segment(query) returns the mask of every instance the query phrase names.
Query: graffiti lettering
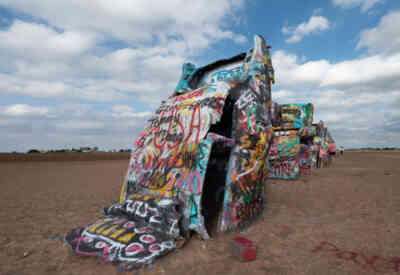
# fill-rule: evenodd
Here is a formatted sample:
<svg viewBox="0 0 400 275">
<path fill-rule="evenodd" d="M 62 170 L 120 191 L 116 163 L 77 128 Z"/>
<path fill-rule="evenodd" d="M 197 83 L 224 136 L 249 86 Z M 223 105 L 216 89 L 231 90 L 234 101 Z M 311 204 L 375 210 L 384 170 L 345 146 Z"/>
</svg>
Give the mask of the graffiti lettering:
<svg viewBox="0 0 400 275">
<path fill-rule="evenodd" d="M 219 175 L 218 180 L 223 179 L 224 192 L 221 218 L 217 228 L 219 232 L 243 228 L 260 215 L 264 206 L 263 196 L 265 172 L 263 170 L 272 137 L 270 115 L 266 108 L 271 98 L 270 84 L 273 71 L 268 48 L 263 38 L 256 35 L 254 47 L 247 55 L 241 54 L 234 57 L 227 68 L 226 60 L 208 65 L 198 70 L 191 64 L 185 64 L 183 75 L 174 94 L 164 101 L 151 118 L 143 132 L 135 140 L 125 181 L 121 191 L 120 203 L 105 210 L 106 217 L 91 227 L 74 229 L 65 240 L 79 254 L 98 255 L 106 260 L 141 264 L 146 263 L 174 248 L 181 227 L 186 234 L 189 230 L 196 230 L 204 238 L 208 238 L 203 211 L 204 206 L 202 198 L 204 181 L 212 181 L 213 174 L 205 179 L 206 171 L 216 170 L 215 174 L 226 173 L 230 176 Z M 222 153 L 219 157 L 216 148 L 222 143 L 224 148 Z M 204 83 L 207 73 L 211 78 L 211 83 Z M 165 200 L 177 202 L 175 204 L 162 202 Z M 196 87 L 199 82 L 205 84 L 201 87 Z M 208 182 L 209 187 L 216 182 Z M 224 161 L 216 163 L 215 159 Z M 147 201 L 146 197 L 154 198 Z"/>
<path fill-rule="evenodd" d="M 291 157 L 289 158 L 282 158 L 275 160 L 270 160 L 268 163 L 268 177 L 272 179 L 274 178 L 277 179 L 296 179 L 299 174 L 299 168 L 298 157 Z"/>
<path fill-rule="evenodd" d="M 150 199 L 147 197 L 141 197 L 140 199 L 128 200 L 121 204 L 116 204 L 104 209 L 106 217 L 91 225 L 86 228 L 79 228 L 67 234 L 66 239 L 67 243 L 77 254 L 86 255 L 100 256 L 106 261 L 123 261 L 133 265 L 140 265 L 150 263 L 153 259 L 174 248 L 176 244 L 171 240 L 179 236 L 178 219 L 178 215 L 175 209 L 175 203 L 171 200 Z"/>
<path fill-rule="evenodd" d="M 215 83 L 213 82 L 228 80 L 226 79 L 238 78 L 242 71 L 242 66 L 240 66 L 230 69 L 225 69 L 219 70 L 210 74 L 210 75 L 205 81 L 209 83 Z"/>
<path fill-rule="evenodd" d="M 237 108 L 240 109 L 240 110 L 245 108 L 249 103 L 254 101 L 255 100 L 255 96 L 254 93 L 248 92 L 239 98 L 239 100 L 235 103 L 237 104 Z"/>
</svg>

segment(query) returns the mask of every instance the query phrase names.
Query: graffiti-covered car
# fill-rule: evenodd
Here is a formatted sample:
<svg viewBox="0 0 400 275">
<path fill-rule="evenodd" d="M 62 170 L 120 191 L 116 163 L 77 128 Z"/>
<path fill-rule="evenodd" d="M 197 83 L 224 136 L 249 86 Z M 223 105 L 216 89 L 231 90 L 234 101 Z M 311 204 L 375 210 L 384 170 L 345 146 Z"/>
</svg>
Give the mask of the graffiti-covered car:
<svg viewBox="0 0 400 275">
<path fill-rule="evenodd" d="M 138 135 L 134 142 L 127 174 L 121 190 L 120 203 L 105 208 L 105 217 L 88 226 L 73 230 L 66 238 L 67 242 L 77 254 L 97 255 L 110 261 L 121 262 L 136 266 L 145 264 L 174 248 L 177 237 L 192 231 L 199 233 L 203 239 L 208 239 L 210 234 L 240 229 L 248 225 L 261 214 L 264 204 L 264 180 L 266 179 L 265 162 L 273 135 L 270 115 L 271 97 L 271 85 L 274 80 L 269 48 L 263 38 L 257 35 L 254 39 L 254 47 L 248 51 L 227 59 L 220 60 L 199 68 L 190 63 L 184 64 L 181 78 L 175 90 L 161 105 L 150 119 L 143 132 Z"/>
</svg>

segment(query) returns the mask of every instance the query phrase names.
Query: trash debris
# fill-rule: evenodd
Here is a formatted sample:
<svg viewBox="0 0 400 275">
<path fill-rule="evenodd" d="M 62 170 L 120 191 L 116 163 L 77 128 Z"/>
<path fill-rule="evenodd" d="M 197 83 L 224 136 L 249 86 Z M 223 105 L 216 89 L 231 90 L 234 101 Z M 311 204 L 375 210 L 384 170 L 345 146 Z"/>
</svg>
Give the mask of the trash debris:
<svg viewBox="0 0 400 275">
<path fill-rule="evenodd" d="M 62 240 L 62 237 L 57 233 L 58 234 L 54 234 L 46 237 L 45 238 L 49 240 L 60 241 Z"/>
<path fill-rule="evenodd" d="M 251 241 L 246 238 L 242 237 L 236 237 L 232 240 L 231 240 L 229 245 L 231 253 L 233 256 L 243 262 L 246 262 L 255 260 L 257 255 L 256 250 L 256 245 Z"/>
</svg>

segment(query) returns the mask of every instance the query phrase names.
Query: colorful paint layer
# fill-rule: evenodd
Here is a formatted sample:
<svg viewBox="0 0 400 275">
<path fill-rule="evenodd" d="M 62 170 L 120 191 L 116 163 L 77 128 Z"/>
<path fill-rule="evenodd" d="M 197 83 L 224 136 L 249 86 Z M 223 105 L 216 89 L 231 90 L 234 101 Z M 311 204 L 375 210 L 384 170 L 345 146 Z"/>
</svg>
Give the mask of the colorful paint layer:
<svg viewBox="0 0 400 275">
<path fill-rule="evenodd" d="M 275 133 L 271 147 L 268 159 L 269 160 L 267 166 L 268 178 L 275 179 L 296 179 L 299 175 L 299 159 L 300 143 L 300 139 L 295 130 L 275 130 L 274 135 Z"/>
<path fill-rule="evenodd" d="M 262 37 L 254 36 L 254 49 L 227 60 L 221 60 L 201 68 L 189 63 L 184 64 L 182 76 L 173 95 L 164 101 L 149 121 L 143 132 L 139 134 L 135 140 L 126 177 L 121 190 L 120 203 L 106 210 L 107 217 L 85 228 L 79 228 L 71 232 L 65 240 L 78 254 L 99 255 L 105 260 L 144 264 L 173 248 L 178 233 L 185 234 L 190 230 L 196 231 L 205 239 L 209 237 L 205 217 L 209 218 L 205 205 L 204 190 L 211 186 L 222 186 L 221 207 L 216 231 L 221 232 L 243 228 L 260 215 L 264 204 L 265 165 L 273 134 L 270 113 L 267 107 L 271 105 L 271 85 L 274 81 L 269 49 Z M 165 200 L 177 206 L 179 217 L 172 219 L 162 211 Z M 207 176 L 215 168 L 224 176 L 219 178 L 217 183 L 213 177 Z M 215 162 L 215 150 L 222 150 L 223 161 Z M 171 226 L 179 219 L 180 231 L 166 226 L 164 220 Z M 140 210 L 134 210 L 137 205 L 146 205 L 142 209 L 147 213 L 159 213 L 149 216 Z M 125 223 L 135 224 L 129 231 L 125 231 Z M 168 232 L 173 231 L 173 234 L 157 235 L 160 230 Z M 142 243 L 151 240 L 151 246 Z M 148 231 L 140 234 L 143 227 Z M 156 204 L 148 204 L 151 200 Z M 144 219 L 139 221 L 138 216 Z"/>
<path fill-rule="evenodd" d="M 314 108 L 312 103 L 308 103 L 306 104 L 284 104 L 280 105 L 282 117 L 282 127 L 285 129 L 298 129 L 305 126 L 311 126 L 313 122 L 313 116 Z"/>
</svg>

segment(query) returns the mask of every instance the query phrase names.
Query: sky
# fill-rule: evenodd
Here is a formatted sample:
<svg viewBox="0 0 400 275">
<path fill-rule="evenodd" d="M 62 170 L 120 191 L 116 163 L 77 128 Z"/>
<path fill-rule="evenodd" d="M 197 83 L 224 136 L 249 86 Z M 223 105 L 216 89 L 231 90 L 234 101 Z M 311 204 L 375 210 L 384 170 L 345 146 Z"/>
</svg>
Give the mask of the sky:
<svg viewBox="0 0 400 275">
<path fill-rule="evenodd" d="M 272 47 L 271 52 L 276 81 L 272 89 L 272 99 L 279 103 L 314 103 L 314 121 L 323 120 L 337 143 L 346 148 L 400 146 L 400 27 L 400 0 L 270 0 L 198 0 L 194 1 L 172 0 L 0 0 L 0 136 L 0 152 L 24 152 L 30 149 L 54 149 L 96 146 L 105 150 L 132 147 L 133 141 L 162 100 L 172 93 L 180 76 L 183 62 L 191 61 L 200 67 L 222 58 L 227 58 L 252 48 L 254 34 L 261 34 Z"/>
</svg>

